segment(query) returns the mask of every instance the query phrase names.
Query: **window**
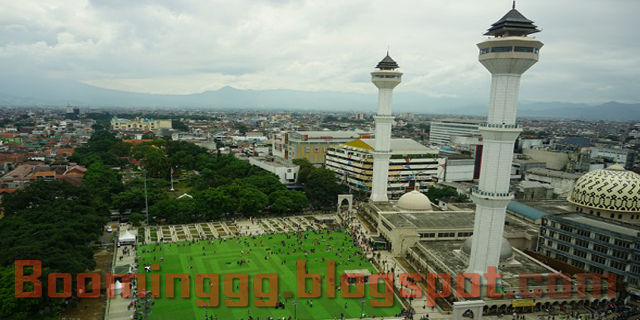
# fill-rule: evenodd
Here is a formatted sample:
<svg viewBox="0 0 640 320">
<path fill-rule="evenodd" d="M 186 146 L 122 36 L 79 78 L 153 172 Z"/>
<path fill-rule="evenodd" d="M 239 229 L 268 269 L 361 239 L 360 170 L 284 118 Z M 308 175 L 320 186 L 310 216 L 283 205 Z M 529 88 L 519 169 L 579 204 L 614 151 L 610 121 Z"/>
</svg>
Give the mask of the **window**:
<svg viewBox="0 0 640 320">
<path fill-rule="evenodd" d="M 444 238 L 451 237 L 455 237 L 455 233 L 453 232 L 448 232 L 444 233 L 438 233 L 438 238 Z"/>
<path fill-rule="evenodd" d="M 305 147 L 305 151 L 306 153 L 310 153 L 310 147 Z"/>
<path fill-rule="evenodd" d="M 600 274 L 604 274 L 604 270 L 601 268 L 593 266 L 590 266 L 589 271 L 593 273 Z"/>
<path fill-rule="evenodd" d="M 574 255 L 581 258 L 586 258 L 587 254 L 585 251 L 574 249 Z"/>
<path fill-rule="evenodd" d="M 612 255 L 617 258 L 626 260 L 628 257 L 628 252 L 621 251 L 617 250 L 613 250 L 613 251 Z"/>
<path fill-rule="evenodd" d="M 515 46 L 514 49 L 515 52 L 528 52 L 533 53 L 535 48 L 531 47 L 527 47 Z"/>
<path fill-rule="evenodd" d="M 585 265 L 585 263 L 580 261 L 573 260 L 572 263 L 572 265 L 578 268 L 583 269 L 584 269 Z"/>
<path fill-rule="evenodd" d="M 611 218 L 615 218 L 615 214 L 611 214 L 610 217 Z"/>
<path fill-rule="evenodd" d="M 564 263 L 568 262 L 568 258 L 566 256 L 560 255 L 558 254 L 556 258 L 556 260 L 560 261 L 561 262 L 566 262 Z"/>
<path fill-rule="evenodd" d="M 591 234 L 591 232 L 587 230 L 579 229 L 577 232 L 578 235 L 585 237 L 590 238 Z"/>
<path fill-rule="evenodd" d="M 566 242 L 571 243 L 571 237 L 567 235 L 563 234 L 560 234 L 558 238 L 560 240 Z"/>
<path fill-rule="evenodd" d="M 558 243 L 557 249 L 564 252 L 569 252 L 569 247 L 565 245 L 559 244 Z"/>
<path fill-rule="evenodd" d="M 388 230 L 391 231 L 392 229 L 385 221 L 381 221 L 382 225 Z"/>
<path fill-rule="evenodd" d="M 458 232 L 458 237 L 468 237 L 472 235 L 474 233 L 472 232 Z"/>
<path fill-rule="evenodd" d="M 556 232 L 552 231 L 549 232 L 549 237 L 552 238 L 556 238 Z"/>
<path fill-rule="evenodd" d="M 513 47 L 509 46 L 504 46 L 502 47 L 492 47 L 491 50 L 492 54 L 494 52 L 511 52 L 513 49 Z"/>
<path fill-rule="evenodd" d="M 603 235 L 599 234 L 596 234 L 596 239 L 600 241 L 608 243 L 610 241 L 610 237 L 608 236 Z"/>
<path fill-rule="evenodd" d="M 630 242 L 624 241 L 619 239 L 615 239 L 614 244 L 617 246 L 625 248 L 630 248 L 631 244 Z"/>
<path fill-rule="evenodd" d="M 611 261 L 611 267 L 618 270 L 626 270 L 626 264 L 615 261 Z"/>
<path fill-rule="evenodd" d="M 593 250 L 602 253 L 607 254 L 609 249 L 610 248 L 601 245 L 595 244 L 593 246 Z"/>
<path fill-rule="evenodd" d="M 597 255 L 592 255 L 591 260 L 596 263 L 603 265 L 606 265 L 606 261 L 607 259 L 601 256 Z"/>
<path fill-rule="evenodd" d="M 589 242 L 585 240 L 580 239 L 576 239 L 576 245 L 586 248 L 590 247 L 589 246 Z"/>
<path fill-rule="evenodd" d="M 622 219 L 622 214 L 619 214 L 618 217 L 618 219 Z"/>
<path fill-rule="evenodd" d="M 480 51 L 480 55 L 484 54 L 489 53 L 490 49 L 491 48 L 484 48 L 486 49 L 481 49 Z"/>
<path fill-rule="evenodd" d="M 561 225 L 560 229 L 564 231 L 565 231 L 573 233 L 574 232 L 574 228 L 570 226 L 566 225 Z"/>
<path fill-rule="evenodd" d="M 421 238 L 433 238 L 435 237 L 435 233 L 421 233 L 419 234 Z"/>
</svg>

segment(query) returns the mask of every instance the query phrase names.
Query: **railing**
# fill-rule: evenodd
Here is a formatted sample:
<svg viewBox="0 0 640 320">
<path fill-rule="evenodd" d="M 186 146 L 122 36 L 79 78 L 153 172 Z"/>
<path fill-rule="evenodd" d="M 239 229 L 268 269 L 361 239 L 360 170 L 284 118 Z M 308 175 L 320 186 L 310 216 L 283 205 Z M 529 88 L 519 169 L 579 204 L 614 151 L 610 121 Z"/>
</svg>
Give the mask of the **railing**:
<svg viewBox="0 0 640 320">
<path fill-rule="evenodd" d="M 520 129 L 520 126 L 516 124 L 498 124 L 486 123 L 482 123 L 478 126 L 486 128 L 492 128 L 511 129 Z"/>
<path fill-rule="evenodd" d="M 509 192 L 505 193 L 501 193 L 489 192 L 480 190 L 477 186 L 475 186 L 472 188 L 472 192 L 479 195 L 483 196 L 494 197 L 512 197 L 513 195 L 513 190 L 510 188 Z"/>
</svg>

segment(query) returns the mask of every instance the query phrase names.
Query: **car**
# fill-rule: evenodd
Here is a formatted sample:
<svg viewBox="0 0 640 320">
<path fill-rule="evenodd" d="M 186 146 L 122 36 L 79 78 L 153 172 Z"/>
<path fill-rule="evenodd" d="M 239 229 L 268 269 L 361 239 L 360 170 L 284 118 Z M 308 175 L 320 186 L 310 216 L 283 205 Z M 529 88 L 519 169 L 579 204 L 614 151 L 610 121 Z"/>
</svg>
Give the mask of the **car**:
<svg viewBox="0 0 640 320">
<path fill-rule="evenodd" d="M 107 226 L 107 232 L 112 232 L 113 230 L 111 226 Z"/>
</svg>

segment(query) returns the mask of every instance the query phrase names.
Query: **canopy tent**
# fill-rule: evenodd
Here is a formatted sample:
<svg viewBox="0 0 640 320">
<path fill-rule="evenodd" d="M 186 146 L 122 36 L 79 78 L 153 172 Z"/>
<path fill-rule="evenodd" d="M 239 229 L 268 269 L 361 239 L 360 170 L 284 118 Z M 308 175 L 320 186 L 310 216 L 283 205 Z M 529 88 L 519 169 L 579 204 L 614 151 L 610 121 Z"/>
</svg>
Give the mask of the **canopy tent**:
<svg viewBox="0 0 640 320">
<path fill-rule="evenodd" d="M 136 237 L 127 230 L 123 232 L 125 233 L 121 233 L 119 237 L 119 242 L 122 243 L 131 243 L 135 242 Z"/>
</svg>

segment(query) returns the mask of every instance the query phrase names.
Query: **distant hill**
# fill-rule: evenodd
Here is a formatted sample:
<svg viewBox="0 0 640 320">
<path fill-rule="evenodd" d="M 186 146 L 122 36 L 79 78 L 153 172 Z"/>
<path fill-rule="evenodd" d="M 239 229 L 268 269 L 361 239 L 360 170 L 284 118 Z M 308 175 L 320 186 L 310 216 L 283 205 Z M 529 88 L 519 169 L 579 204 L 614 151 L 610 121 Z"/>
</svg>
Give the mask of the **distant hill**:
<svg viewBox="0 0 640 320">
<path fill-rule="evenodd" d="M 375 112 L 377 107 L 377 96 L 373 87 L 371 94 L 364 94 L 326 91 L 322 92 L 299 91 L 282 89 L 272 90 L 242 90 L 227 86 L 218 90 L 185 95 L 152 94 L 128 92 L 101 88 L 73 81 L 23 78 L 0 76 L 0 106 L 64 106 L 68 104 L 79 106 L 110 107 L 165 107 L 229 109 L 265 109 L 313 111 L 317 110 L 340 111 Z M 640 120 L 640 104 L 624 104 L 613 101 L 595 106 L 591 105 L 553 102 L 542 103 L 536 102 L 520 104 L 518 114 L 522 116 L 577 119 L 628 120 Z M 412 112 L 416 113 L 462 115 L 486 115 L 488 109 L 485 104 L 463 98 L 434 98 L 424 94 L 398 91 L 394 95 L 394 113 Z"/>
</svg>

